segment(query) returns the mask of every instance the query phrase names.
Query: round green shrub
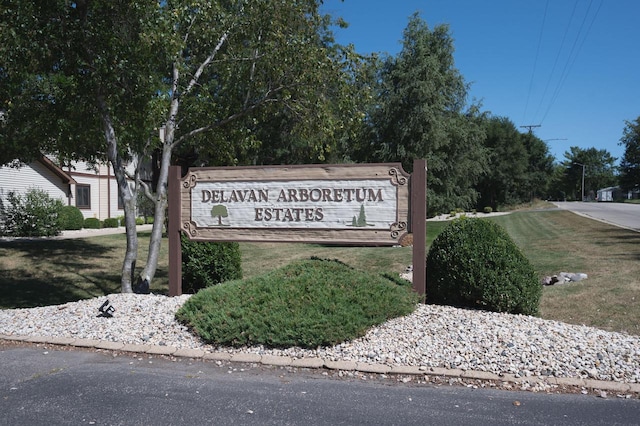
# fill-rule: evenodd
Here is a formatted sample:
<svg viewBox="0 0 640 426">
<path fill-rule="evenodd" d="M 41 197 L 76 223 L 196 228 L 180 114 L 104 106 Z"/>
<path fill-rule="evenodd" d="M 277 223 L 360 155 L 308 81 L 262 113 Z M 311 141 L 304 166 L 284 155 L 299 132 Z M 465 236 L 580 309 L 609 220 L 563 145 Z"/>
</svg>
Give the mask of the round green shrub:
<svg viewBox="0 0 640 426">
<path fill-rule="evenodd" d="M 136 225 L 143 225 L 144 223 L 145 222 L 143 217 L 137 217 L 136 220 Z"/>
<path fill-rule="evenodd" d="M 104 228 L 117 228 L 119 225 L 119 220 L 116 218 L 108 218 L 104 220 L 103 225 Z"/>
<path fill-rule="evenodd" d="M 429 250 L 427 257 L 427 282 L 426 301 L 430 303 L 518 314 L 537 315 L 542 290 L 533 267 L 504 229 L 494 222 L 484 219 L 464 218 L 453 221 L 436 237 Z"/>
<path fill-rule="evenodd" d="M 95 218 L 86 218 L 84 221 L 84 226 L 82 226 L 86 229 L 100 229 L 101 227 L 101 223 L 99 219 Z"/>
<path fill-rule="evenodd" d="M 59 217 L 61 226 L 63 230 L 78 230 L 82 229 L 84 222 L 84 217 L 82 213 L 76 206 L 67 205 L 62 207 L 59 213 Z"/>
<path fill-rule="evenodd" d="M 487 214 L 490 213 L 492 213 L 493 209 L 491 208 L 493 207 L 487 206 L 485 208 L 484 206 L 483 212 Z"/>
<path fill-rule="evenodd" d="M 184 293 L 194 293 L 206 287 L 228 281 L 242 278 L 241 256 L 239 244 L 234 242 L 201 242 L 189 240 L 186 236 L 182 235 L 181 239 L 182 255 L 182 289 Z"/>
</svg>

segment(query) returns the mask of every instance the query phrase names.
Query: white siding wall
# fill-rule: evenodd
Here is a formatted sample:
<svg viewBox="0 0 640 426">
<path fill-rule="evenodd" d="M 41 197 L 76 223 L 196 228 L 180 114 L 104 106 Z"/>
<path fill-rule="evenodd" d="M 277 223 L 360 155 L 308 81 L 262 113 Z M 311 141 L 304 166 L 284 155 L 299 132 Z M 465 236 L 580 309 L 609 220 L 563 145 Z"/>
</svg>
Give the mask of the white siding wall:
<svg viewBox="0 0 640 426">
<path fill-rule="evenodd" d="M 78 184 L 91 186 L 91 209 L 81 209 L 85 218 L 90 217 L 94 217 L 103 220 L 109 218 L 115 218 L 124 215 L 124 211 L 118 209 L 118 192 L 117 183 L 110 166 L 104 165 L 93 167 L 83 162 L 76 162 L 70 171 L 65 170 L 75 179 Z"/>
<path fill-rule="evenodd" d="M 12 191 L 23 194 L 33 187 L 47 191 L 52 198 L 60 198 L 65 205 L 68 204 L 67 192 L 69 189 L 69 185 L 63 183 L 60 178 L 40 162 L 34 162 L 19 168 L 12 168 L 8 166 L 0 167 L 0 198 L 6 199 L 9 192 Z"/>
</svg>

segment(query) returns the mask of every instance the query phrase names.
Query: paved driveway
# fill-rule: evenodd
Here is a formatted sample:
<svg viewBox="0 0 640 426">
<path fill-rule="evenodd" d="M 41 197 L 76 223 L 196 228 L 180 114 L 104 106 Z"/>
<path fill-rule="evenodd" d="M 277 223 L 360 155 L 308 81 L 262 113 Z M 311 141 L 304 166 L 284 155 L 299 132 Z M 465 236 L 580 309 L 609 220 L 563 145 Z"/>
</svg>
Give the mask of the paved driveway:
<svg viewBox="0 0 640 426">
<path fill-rule="evenodd" d="M 554 202 L 559 208 L 572 211 L 577 214 L 608 223 L 630 229 L 640 232 L 640 204 L 596 202 Z"/>
</svg>

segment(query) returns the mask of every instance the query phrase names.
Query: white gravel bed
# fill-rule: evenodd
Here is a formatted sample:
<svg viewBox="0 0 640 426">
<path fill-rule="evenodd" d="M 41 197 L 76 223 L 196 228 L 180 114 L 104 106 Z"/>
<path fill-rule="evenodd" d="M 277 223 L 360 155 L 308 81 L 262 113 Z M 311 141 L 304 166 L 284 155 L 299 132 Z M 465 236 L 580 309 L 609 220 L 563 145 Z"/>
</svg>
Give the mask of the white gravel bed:
<svg viewBox="0 0 640 426">
<path fill-rule="evenodd" d="M 466 310 L 434 305 L 419 305 L 414 313 L 405 317 L 397 318 L 373 328 L 363 337 L 334 346 L 310 350 L 298 348 L 271 349 L 260 346 L 240 348 L 223 348 L 204 344 L 174 319 L 174 313 L 190 296 L 170 297 L 155 295 L 114 294 L 107 296 L 60 305 L 26 309 L 0 310 L 0 334 L 27 336 L 67 337 L 139 344 L 166 345 L 181 348 L 199 348 L 208 352 L 223 351 L 233 353 L 243 352 L 287 356 L 296 358 L 315 357 L 335 361 L 341 360 L 402 366 L 420 366 L 514 374 L 518 377 L 540 376 L 575 377 L 631 383 L 640 383 L 640 337 L 525 316 Z M 98 309 L 107 299 L 115 309 L 112 318 L 97 317 Z"/>
</svg>

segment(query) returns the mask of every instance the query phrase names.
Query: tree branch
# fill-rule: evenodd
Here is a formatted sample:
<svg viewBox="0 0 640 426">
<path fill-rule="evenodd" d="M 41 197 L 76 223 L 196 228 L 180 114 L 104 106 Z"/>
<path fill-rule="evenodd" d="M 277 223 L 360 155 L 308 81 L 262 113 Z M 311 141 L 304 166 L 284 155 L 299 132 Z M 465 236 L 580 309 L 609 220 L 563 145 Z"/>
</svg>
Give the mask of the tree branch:
<svg viewBox="0 0 640 426">
<path fill-rule="evenodd" d="M 268 91 L 263 98 L 249 106 L 246 107 L 239 111 L 213 123 L 190 131 L 184 134 L 173 143 L 171 147 L 173 149 L 185 140 L 189 138 L 212 129 L 220 127 L 228 123 L 245 116 L 256 109 L 267 103 L 279 101 L 271 96 L 274 94 L 283 90 L 284 86 L 279 87 Z"/>
<path fill-rule="evenodd" d="M 229 30 L 228 30 L 223 33 L 218 42 L 211 53 L 200 65 L 192 78 L 185 89 L 185 94 L 190 93 L 193 88 L 197 83 L 200 77 L 204 70 L 213 60 L 228 38 Z"/>
</svg>

